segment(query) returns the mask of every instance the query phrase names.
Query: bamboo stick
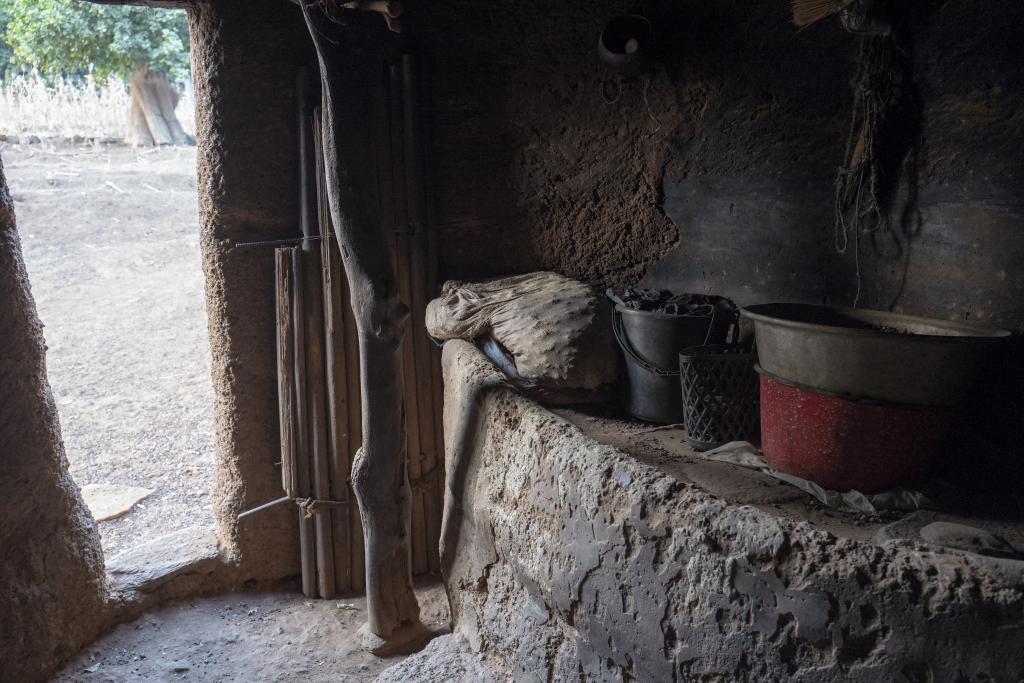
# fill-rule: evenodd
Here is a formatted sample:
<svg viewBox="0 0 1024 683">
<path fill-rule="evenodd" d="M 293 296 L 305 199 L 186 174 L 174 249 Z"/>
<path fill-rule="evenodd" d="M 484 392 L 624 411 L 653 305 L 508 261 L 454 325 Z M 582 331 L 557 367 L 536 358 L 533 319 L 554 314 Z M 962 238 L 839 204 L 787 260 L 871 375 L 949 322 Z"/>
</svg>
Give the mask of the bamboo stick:
<svg viewBox="0 0 1024 683">
<path fill-rule="evenodd" d="M 421 428 L 418 373 L 414 334 L 416 312 L 413 293 L 420 283 L 413 276 L 411 249 L 413 237 L 407 201 L 408 197 L 403 138 L 404 123 L 402 73 L 400 65 L 396 64 L 388 68 L 388 106 L 389 136 L 380 135 L 382 151 L 387 153 L 382 160 L 391 173 L 381 172 L 377 188 L 381 191 L 388 226 L 394 235 L 396 268 L 401 300 L 409 307 L 411 314 L 405 321 L 405 342 L 403 346 L 403 365 L 405 376 L 405 398 L 408 441 L 407 446 L 407 475 L 411 482 L 418 482 L 422 474 L 423 445 L 421 441 Z M 417 574 L 426 573 L 428 566 L 425 511 L 422 487 L 412 486 L 411 521 L 413 571 Z"/>
<path fill-rule="evenodd" d="M 311 495 L 310 478 L 309 441 L 307 429 L 307 408 L 305 349 L 305 333 L 303 309 L 303 289 L 301 285 L 301 252 L 296 248 L 289 248 L 291 259 L 292 285 L 291 290 L 291 308 L 293 317 L 295 396 L 297 433 L 296 468 L 296 494 L 300 497 L 307 497 Z M 299 513 L 300 555 L 303 593 L 308 597 L 315 597 L 317 593 L 313 521 L 300 509 Z"/>
<path fill-rule="evenodd" d="M 296 494 L 295 428 L 293 337 L 291 307 L 291 257 L 289 248 L 277 248 L 275 252 L 275 268 L 276 298 L 277 364 L 282 480 L 282 487 L 287 497 L 294 498 Z"/>
<path fill-rule="evenodd" d="M 345 350 L 346 374 L 346 394 L 348 398 L 349 415 L 350 463 L 354 460 L 355 455 L 362 443 L 362 409 L 360 361 L 358 335 L 353 312 L 350 305 L 351 295 L 346 277 L 343 283 L 343 298 L 346 303 L 342 308 Z M 366 586 L 365 544 L 361 514 L 357 506 L 350 511 L 351 537 L 350 557 L 353 590 L 358 593 L 364 593 Z M 351 480 L 348 487 L 352 493 Z"/>
<path fill-rule="evenodd" d="M 313 118 L 313 130 L 316 152 L 317 218 L 318 232 L 321 237 L 322 275 L 324 298 L 325 364 L 327 388 L 327 409 L 330 492 L 333 500 L 347 502 L 352 500 L 349 478 L 351 468 L 348 401 L 348 390 L 346 376 L 346 354 L 344 322 L 342 308 L 348 304 L 343 296 L 343 272 L 337 244 L 332 235 L 324 188 L 319 110 Z M 353 506 L 335 507 L 332 514 L 335 587 L 339 595 L 353 592 L 352 568 L 352 526 Z"/>
<path fill-rule="evenodd" d="M 319 241 L 310 238 L 319 237 L 314 137 L 313 133 L 312 72 L 302 68 L 298 73 L 296 84 L 298 107 L 300 210 L 300 227 L 304 237 L 301 248 L 302 271 L 300 280 L 304 297 L 305 350 L 306 372 L 308 446 L 311 464 L 313 497 L 322 501 L 330 500 L 330 492 L 326 414 L 326 386 L 324 352 L 324 329 L 321 251 Z M 316 544 L 317 580 L 320 597 L 327 599 L 335 595 L 334 543 L 332 525 L 332 509 L 318 506 L 313 509 Z"/>
<path fill-rule="evenodd" d="M 349 450 L 349 419 L 346 393 L 344 329 L 338 306 L 343 302 L 340 281 L 344 276 L 340 266 L 340 255 L 335 244 L 326 241 L 323 247 L 323 264 L 326 346 L 326 369 L 329 423 L 330 427 L 329 461 L 330 465 L 331 495 L 333 500 L 347 502 L 351 500 L 349 477 L 351 462 Z M 335 586 L 339 594 L 352 592 L 351 544 L 351 518 L 353 507 L 345 506 L 336 509 L 333 516 L 334 532 Z"/>
<path fill-rule="evenodd" d="M 430 280 L 428 226 L 419 88 L 415 58 L 407 54 L 402 56 L 401 71 L 403 124 L 402 131 L 404 154 L 408 224 L 413 234 L 411 239 L 412 253 L 410 273 L 414 285 L 411 300 L 413 328 L 409 337 L 414 348 L 416 376 L 415 400 L 419 403 L 419 430 L 422 453 L 422 464 L 419 472 L 417 489 L 423 502 L 424 539 L 427 550 L 429 569 L 439 570 L 439 559 L 437 545 L 440 529 L 441 506 L 430 481 L 424 481 L 424 477 L 433 477 L 441 456 L 436 446 L 436 428 L 434 406 L 436 394 L 433 387 L 432 346 L 425 328 L 425 313 L 429 289 L 432 294 L 434 288 Z"/>
</svg>

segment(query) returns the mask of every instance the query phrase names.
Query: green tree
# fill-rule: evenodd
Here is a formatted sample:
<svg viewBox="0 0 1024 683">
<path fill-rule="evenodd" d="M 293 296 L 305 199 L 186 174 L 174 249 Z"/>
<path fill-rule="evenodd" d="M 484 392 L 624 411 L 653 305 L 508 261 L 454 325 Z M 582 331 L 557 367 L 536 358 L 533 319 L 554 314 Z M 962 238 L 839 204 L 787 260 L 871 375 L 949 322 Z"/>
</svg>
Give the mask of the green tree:
<svg viewBox="0 0 1024 683">
<path fill-rule="evenodd" d="M 13 51 L 8 43 L 6 39 L 6 31 L 10 17 L 10 13 L 6 3 L 0 2 L 0 82 L 6 78 L 13 59 Z"/>
<path fill-rule="evenodd" d="M 112 75 L 130 80 L 132 90 L 132 109 L 128 135 L 136 144 L 182 144 L 186 137 L 173 113 L 178 97 L 177 92 L 168 80 L 182 82 L 188 77 L 188 26 L 185 11 L 141 7 L 97 5 L 79 0 L 0 0 L 7 14 L 6 41 L 13 51 L 13 62 L 21 67 L 33 68 L 45 75 L 73 76 L 91 72 L 101 79 Z"/>
</svg>

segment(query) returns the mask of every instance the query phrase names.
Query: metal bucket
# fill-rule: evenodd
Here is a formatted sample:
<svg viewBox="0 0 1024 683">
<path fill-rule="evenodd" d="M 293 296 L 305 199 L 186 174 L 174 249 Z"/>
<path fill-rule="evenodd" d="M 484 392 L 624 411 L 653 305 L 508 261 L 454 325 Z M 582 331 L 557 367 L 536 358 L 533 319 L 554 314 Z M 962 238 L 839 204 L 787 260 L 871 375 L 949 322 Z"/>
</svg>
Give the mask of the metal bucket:
<svg viewBox="0 0 1024 683">
<path fill-rule="evenodd" d="M 633 310 L 617 304 L 613 321 L 613 329 L 626 361 L 628 388 L 625 399 L 625 408 L 632 416 L 646 421 L 665 424 L 681 423 L 684 417 L 679 382 L 679 351 L 685 348 L 702 344 L 723 342 L 733 319 L 713 313 L 706 316 L 679 315 Z"/>
<path fill-rule="evenodd" d="M 951 407 L 960 404 L 969 393 L 992 350 L 1010 332 L 981 325 L 925 318 L 868 310 L 801 304 L 765 304 L 743 308 L 742 315 L 754 322 L 759 364 L 766 372 L 783 380 L 842 397 L 920 406 Z"/>
</svg>

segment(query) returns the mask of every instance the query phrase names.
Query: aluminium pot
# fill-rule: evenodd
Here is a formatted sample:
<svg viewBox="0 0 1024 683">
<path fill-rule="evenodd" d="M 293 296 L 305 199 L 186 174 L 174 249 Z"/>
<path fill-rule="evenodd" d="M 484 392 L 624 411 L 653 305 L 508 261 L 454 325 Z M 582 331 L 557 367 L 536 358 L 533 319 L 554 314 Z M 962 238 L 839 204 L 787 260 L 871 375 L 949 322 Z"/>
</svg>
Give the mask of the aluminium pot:
<svg viewBox="0 0 1024 683">
<path fill-rule="evenodd" d="M 804 387 L 843 397 L 917 406 L 952 407 L 961 404 L 969 393 L 994 348 L 1010 332 L 982 325 L 926 318 L 862 309 L 854 309 L 807 304 L 774 303 L 745 307 L 741 315 L 754 323 L 759 365 L 771 375 Z"/>
</svg>

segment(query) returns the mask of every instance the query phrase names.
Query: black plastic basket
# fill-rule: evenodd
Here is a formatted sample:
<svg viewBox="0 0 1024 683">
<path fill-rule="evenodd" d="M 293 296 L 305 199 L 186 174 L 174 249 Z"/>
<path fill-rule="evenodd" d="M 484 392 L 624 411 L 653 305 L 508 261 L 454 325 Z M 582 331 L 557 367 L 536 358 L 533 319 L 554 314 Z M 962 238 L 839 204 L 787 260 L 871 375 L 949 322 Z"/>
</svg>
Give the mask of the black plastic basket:
<svg viewBox="0 0 1024 683">
<path fill-rule="evenodd" d="M 738 343 L 690 347 L 679 353 L 681 383 L 686 441 L 697 450 L 707 450 L 735 440 L 754 440 L 759 433 L 759 384 L 755 369 L 756 353 L 750 344 Z"/>
</svg>

